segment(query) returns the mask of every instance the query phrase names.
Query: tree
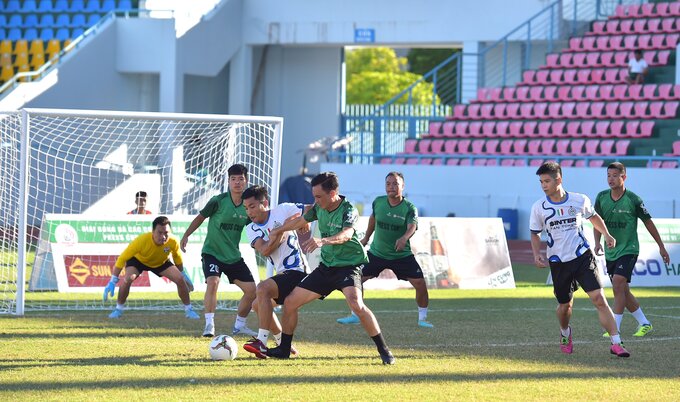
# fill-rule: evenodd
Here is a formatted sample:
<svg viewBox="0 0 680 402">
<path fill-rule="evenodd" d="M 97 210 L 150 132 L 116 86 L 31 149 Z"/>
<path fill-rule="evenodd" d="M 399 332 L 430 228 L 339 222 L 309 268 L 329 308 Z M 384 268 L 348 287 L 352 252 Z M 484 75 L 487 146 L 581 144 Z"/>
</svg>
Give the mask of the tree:
<svg viewBox="0 0 680 402">
<path fill-rule="evenodd" d="M 397 57 L 393 49 L 387 48 L 363 48 L 346 52 L 347 79 L 346 98 L 347 104 L 383 104 L 419 80 L 423 76 L 405 71 L 406 65 L 406 59 Z M 411 104 L 427 104 L 432 102 L 433 84 L 423 81 L 411 90 Z M 395 103 L 409 103 L 409 97 L 408 92 Z"/>
<path fill-rule="evenodd" d="M 430 49 L 417 48 L 409 50 L 407 56 L 409 69 L 412 73 L 425 75 L 455 53 L 460 51 L 460 49 Z M 459 102 L 457 95 L 458 75 L 458 66 L 454 60 L 437 71 L 437 93 L 444 104 L 453 104 Z M 426 81 L 432 82 L 433 78 L 429 76 Z"/>
</svg>

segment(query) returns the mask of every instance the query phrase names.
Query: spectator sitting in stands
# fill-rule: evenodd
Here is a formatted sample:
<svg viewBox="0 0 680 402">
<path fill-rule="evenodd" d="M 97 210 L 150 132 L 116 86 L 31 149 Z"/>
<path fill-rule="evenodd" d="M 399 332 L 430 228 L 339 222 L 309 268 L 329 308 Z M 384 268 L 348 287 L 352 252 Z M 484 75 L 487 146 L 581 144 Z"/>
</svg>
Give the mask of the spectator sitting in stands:
<svg viewBox="0 0 680 402">
<path fill-rule="evenodd" d="M 135 202 L 137 206 L 136 208 L 128 212 L 128 214 L 141 214 L 145 215 L 152 214 L 152 212 L 146 209 L 146 202 L 147 193 L 144 191 L 138 191 L 135 196 Z"/>
<path fill-rule="evenodd" d="M 634 51 L 634 58 L 631 58 L 628 63 L 629 71 L 629 76 L 624 79 L 629 84 L 644 84 L 644 77 L 648 71 L 648 64 L 643 58 L 642 50 L 638 49 Z"/>
</svg>

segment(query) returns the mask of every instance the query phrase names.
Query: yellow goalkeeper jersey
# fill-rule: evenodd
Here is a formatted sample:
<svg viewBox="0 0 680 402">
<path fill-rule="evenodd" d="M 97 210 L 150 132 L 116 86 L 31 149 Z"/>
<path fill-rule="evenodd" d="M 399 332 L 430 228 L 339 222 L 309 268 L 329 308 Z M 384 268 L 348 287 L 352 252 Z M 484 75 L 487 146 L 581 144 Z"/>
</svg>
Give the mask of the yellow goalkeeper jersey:
<svg viewBox="0 0 680 402">
<path fill-rule="evenodd" d="M 178 240 L 171 235 L 163 245 L 156 245 L 153 240 L 151 231 L 140 235 L 132 241 L 118 258 L 115 265 L 118 268 L 123 269 L 127 261 L 133 257 L 137 258 L 141 263 L 151 268 L 155 268 L 160 266 L 167 260 L 169 255 L 172 254 L 172 260 L 176 266 L 183 263 Z"/>
</svg>

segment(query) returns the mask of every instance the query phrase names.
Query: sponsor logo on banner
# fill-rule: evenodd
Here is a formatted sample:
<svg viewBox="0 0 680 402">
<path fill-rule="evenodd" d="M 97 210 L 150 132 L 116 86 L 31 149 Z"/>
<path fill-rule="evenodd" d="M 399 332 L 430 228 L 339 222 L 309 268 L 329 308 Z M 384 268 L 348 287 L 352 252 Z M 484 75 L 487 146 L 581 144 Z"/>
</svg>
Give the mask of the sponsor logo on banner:
<svg viewBox="0 0 680 402">
<path fill-rule="evenodd" d="M 67 271 L 68 285 L 71 287 L 93 287 L 106 286 L 110 280 L 117 256 L 107 255 L 64 255 L 64 263 Z M 132 286 L 141 287 L 150 287 L 148 271 L 145 271 L 134 281 Z M 124 269 L 121 275 L 125 274 Z"/>
</svg>

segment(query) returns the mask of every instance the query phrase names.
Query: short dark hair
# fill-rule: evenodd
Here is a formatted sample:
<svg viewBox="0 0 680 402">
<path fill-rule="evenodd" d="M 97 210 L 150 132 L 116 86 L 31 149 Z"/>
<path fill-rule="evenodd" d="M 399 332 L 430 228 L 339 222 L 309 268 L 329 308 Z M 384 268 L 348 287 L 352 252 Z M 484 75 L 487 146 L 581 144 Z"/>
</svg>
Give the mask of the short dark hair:
<svg viewBox="0 0 680 402">
<path fill-rule="evenodd" d="M 535 173 L 539 176 L 544 174 L 548 174 L 552 177 L 556 179 L 557 175 L 562 176 L 562 170 L 560 165 L 556 162 L 552 161 L 548 161 L 543 163 Z"/>
<path fill-rule="evenodd" d="M 228 168 L 228 176 L 241 175 L 243 175 L 247 180 L 248 171 L 247 167 L 242 164 L 235 164 Z"/>
<path fill-rule="evenodd" d="M 242 194 L 241 198 L 244 200 L 254 197 L 257 201 L 262 202 L 268 199 L 268 192 L 266 188 L 257 184 L 246 189 Z"/>
<path fill-rule="evenodd" d="M 634 54 L 642 55 L 643 53 L 642 49 L 635 49 L 634 52 Z"/>
<path fill-rule="evenodd" d="M 312 187 L 319 185 L 325 192 L 329 192 L 333 190 L 337 190 L 339 186 L 338 177 L 334 172 L 322 172 L 313 178 L 311 182 Z"/>
<path fill-rule="evenodd" d="M 626 172 L 626 168 L 624 164 L 620 162 L 613 162 L 608 165 L 607 170 L 612 169 L 618 170 L 619 171 L 623 174 L 627 173 Z"/>
<path fill-rule="evenodd" d="M 147 196 L 147 192 L 145 191 L 138 191 L 135 195 L 136 198 L 146 198 Z"/>
<path fill-rule="evenodd" d="M 152 225 L 152 230 L 155 230 L 156 227 L 160 225 L 160 226 L 169 225 L 171 226 L 171 223 L 169 219 L 165 216 L 159 216 L 153 220 Z"/>
<path fill-rule="evenodd" d="M 396 178 L 401 178 L 402 182 L 406 182 L 402 173 L 397 171 L 392 171 L 388 173 L 385 178 L 386 179 L 391 176 L 395 177 Z"/>
</svg>

